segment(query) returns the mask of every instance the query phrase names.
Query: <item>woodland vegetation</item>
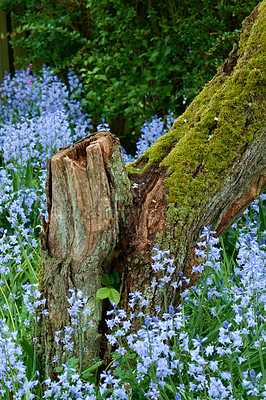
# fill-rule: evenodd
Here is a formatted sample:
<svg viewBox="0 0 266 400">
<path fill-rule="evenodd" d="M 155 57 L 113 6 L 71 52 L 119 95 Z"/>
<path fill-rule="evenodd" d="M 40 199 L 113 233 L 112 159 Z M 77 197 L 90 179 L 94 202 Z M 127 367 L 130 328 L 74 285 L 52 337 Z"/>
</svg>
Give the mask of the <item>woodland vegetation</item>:
<svg viewBox="0 0 266 400">
<path fill-rule="evenodd" d="M 134 152 L 141 128 L 146 120 L 150 121 L 152 116 L 165 118 L 169 110 L 177 116 L 181 114 L 208 81 L 215 75 L 217 67 L 225 61 L 234 44 L 238 42 L 241 29 L 241 24 L 259 2 L 258 0 L 209 0 L 169 1 L 159 0 L 154 3 L 149 0 L 140 1 L 122 0 L 107 1 L 75 0 L 62 1 L 54 0 L 0 0 L 0 8 L 6 12 L 10 19 L 8 32 L 11 46 L 17 55 L 15 65 L 16 69 L 25 68 L 32 62 L 35 74 L 44 64 L 51 67 L 60 77 L 65 78 L 69 67 L 82 75 L 87 111 L 92 118 L 94 130 L 104 117 L 129 153 Z"/>
<path fill-rule="evenodd" d="M 243 23 L 240 40 L 212 79 L 175 122 L 173 114 L 154 117 L 143 124 L 135 156 L 128 155 L 108 125 L 114 123 L 116 116 L 102 122 L 93 134 L 94 115 L 88 113 L 88 81 L 69 71 L 64 83 L 49 66 L 34 74 L 31 66 L 6 76 L 0 88 L 0 145 L 1 153 L 0 184 L 0 361 L 0 399 L 140 399 L 151 398 L 167 400 L 266 398 L 265 305 L 265 243 L 266 221 L 264 188 L 266 184 L 265 158 L 266 154 L 265 125 L 265 4 L 264 0 Z M 63 7 L 65 3 L 47 2 L 47 10 Z M 151 25 L 156 28 L 156 13 L 150 15 Z M 114 10 L 108 4 L 101 10 L 107 13 Z M 93 16 L 94 5 L 88 2 L 87 7 Z M 139 6 L 139 16 L 144 10 Z"/>
</svg>

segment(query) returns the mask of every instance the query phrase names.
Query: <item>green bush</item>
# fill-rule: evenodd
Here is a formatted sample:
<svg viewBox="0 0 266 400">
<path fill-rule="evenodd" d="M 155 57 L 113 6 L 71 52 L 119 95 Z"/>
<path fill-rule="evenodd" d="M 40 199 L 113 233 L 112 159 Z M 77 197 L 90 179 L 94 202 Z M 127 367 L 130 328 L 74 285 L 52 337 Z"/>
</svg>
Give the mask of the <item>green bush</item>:
<svg viewBox="0 0 266 400">
<path fill-rule="evenodd" d="M 20 64 L 23 68 L 32 63 L 36 66 L 37 62 L 41 69 L 43 63 L 57 70 L 61 70 L 71 62 L 77 53 L 87 42 L 86 38 L 87 30 L 87 20 L 84 11 L 86 2 L 43 0 L 0 0 L 0 10 L 3 10 L 10 15 L 12 23 L 12 32 L 9 32 L 10 36 L 10 43 L 13 49 L 18 46 L 24 49 L 25 52 L 21 59 L 15 59 L 16 64 Z"/>
</svg>

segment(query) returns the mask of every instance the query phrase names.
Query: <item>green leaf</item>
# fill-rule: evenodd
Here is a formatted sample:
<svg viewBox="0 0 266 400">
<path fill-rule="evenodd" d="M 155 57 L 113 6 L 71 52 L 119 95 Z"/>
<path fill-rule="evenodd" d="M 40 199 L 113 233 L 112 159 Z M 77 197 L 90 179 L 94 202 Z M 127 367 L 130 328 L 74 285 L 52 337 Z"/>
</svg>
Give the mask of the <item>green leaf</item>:
<svg viewBox="0 0 266 400">
<path fill-rule="evenodd" d="M 171 387 L 172 386 L 166 383 L 165 384 L 164 386 L 167 388 L 165 389 L 167 389 L 173 394 L 175 394 L 177 392 Z"/>
<path fill-rule="evenodd" d="M 86 99 L 91 101 L 96 99 L 96 95 L 97 96 L 95 92 L 92 90 L 91 90 L 87 93 L 86 98 Z"/>
<path fill-rule="evenodd" d="M 34 355 L 34 351 L 31 345 L 28 340 L 24 337 L 25 338 L 21 338 L 20 343 L 21 346 L 27 356 L 26 369 L 26 375 L 28 380 L 31 380 L 32 376 L 32 370 Z M 36 366 L 37 370 L 41 371 L 41 367 L 38 357 L 36 361 Z"/>
<path fill-rule="evenodd" d="M 266 228 L 266 219 L 265 210 L 263 206 L 263 202 L 260 198 L 259 203 L 259 218 L 261 226 L 261 230 L 264 231 Z"/>
<path fill-rule="evenodd" d="M 112 274 L 114 281 L 115 284 L 119 284 L 120 282 L 120 278 L 118 273 L 115 269 L 112 273 Z"/>
<path fill-rule="evenodd" d="M 105 75 L 102 74 L 98 74 L 94 76 L 94 79 L 105 81 L 107 81 L 107 79 Z"/>
<path fill-rule="evenodd" d="M 77 369 L 79 364 L 79 358 L 77 358 L 73 356 L 74 357 L 69 358 L 68 360 L 68 364 L 70 368 L 73 368 Z"/>
<path fill-rule="evenodd" d="M 102 277 L 102 283 L 103 285 L 108 287 L 111 286 L 110 278 L 109 274 L 104 274 L 103 272 Z"/>
<path fill-rule="evenodd" d="M 120 81 L 118 80 L 114 82 L 112 86 L 114 87 L 112 88 L 117 88 L 122 86 L 123 85 L 123 81 Z"/>
<path fill-rule="evenodd" d="M 155 61 L 159 54 L 159 52 L 160 51 L 156 50 L 151 54 L 150 59 L 151 62 L 155 62 Z"/>
<path fill-rule="evenodd" d="M 91 72 L 93 73 L 91 74 L 96 74 L 99 70 L 100 72 L 100 68 L 99 67 L 95 67 Z"/>
<path fill-rule="evenodd" d="M 96 300 L 103 300 L 101 299 L 109 298 L 111 291 L 110 293 L 110 288 L 106 287 L 102 288 L 101 288 L 97 290 L 96 295 Z"/>
<path fill-rule="evenodd" d="M 98 369 L 103 363 L 103 360 L 101 360 L 97 362 L 87 369 L 81 373 L 82 378 L 85 379 L 91 375 L 91 373 Z"/>
<path fill-rule="evenodd" d="M 119 303 L 120 299 L 120 294 L 116 289 L 112 288 L 110 288 L 110 293 L 108 297 L 110 301 L 112 301 L 117 305 Z"/>
</svg>

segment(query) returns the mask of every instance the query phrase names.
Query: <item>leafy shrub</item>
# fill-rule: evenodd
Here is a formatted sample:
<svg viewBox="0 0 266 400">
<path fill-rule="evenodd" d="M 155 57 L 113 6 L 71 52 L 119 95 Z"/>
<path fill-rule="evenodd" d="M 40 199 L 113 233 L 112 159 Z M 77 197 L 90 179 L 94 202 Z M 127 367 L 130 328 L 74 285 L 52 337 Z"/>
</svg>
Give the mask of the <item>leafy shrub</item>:
<svg viewBox="0 0 266 400">
<path fill-rule="evenodd" d="M 86 43 L 87 22 L 86 13 L 86 8 L 83 2 L 80 4 L 73 1 L 66 2 L 47 0 L 32 1 L 24 0 L 0 0 L 0 8 L 11 16 L 12 24 L 11 32 L 9 32 L 10 43 L 13 49 L 17 47 L 24 49 L 25 51 L 24 55 L 15 59 L 15 64 L 25 67 L 31 63 L 44 63 L 53 68 L 62 68 L 70 63 L 75 55 Z"/>
</svg>

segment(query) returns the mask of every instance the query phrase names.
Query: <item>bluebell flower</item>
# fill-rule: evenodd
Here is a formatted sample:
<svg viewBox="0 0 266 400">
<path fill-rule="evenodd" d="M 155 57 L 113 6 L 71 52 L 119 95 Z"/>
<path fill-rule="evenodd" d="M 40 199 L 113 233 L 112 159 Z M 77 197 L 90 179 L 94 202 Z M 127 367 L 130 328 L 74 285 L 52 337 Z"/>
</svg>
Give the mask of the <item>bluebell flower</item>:
<svg viewBox="0 0 266 400">
<path fill-rule="evenodd" d="M 102 123 L 97 126 L 97 131 L 109 131 L 110 129 L 109 124 L 105 122 L 105 120 L 106 119 L 102 118 Z"/>
</svg>

